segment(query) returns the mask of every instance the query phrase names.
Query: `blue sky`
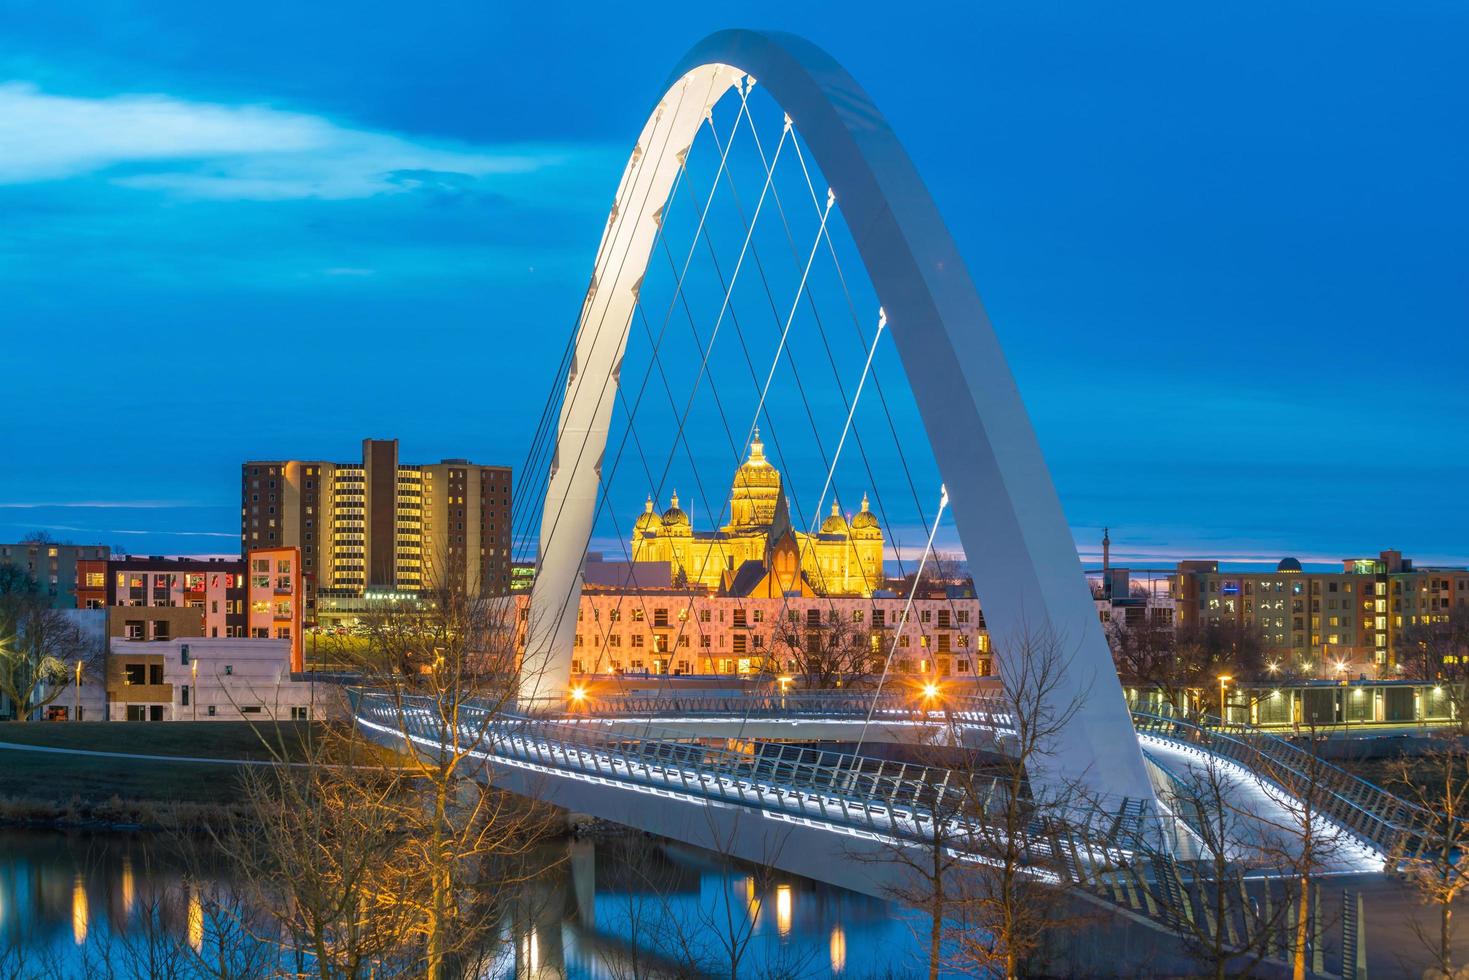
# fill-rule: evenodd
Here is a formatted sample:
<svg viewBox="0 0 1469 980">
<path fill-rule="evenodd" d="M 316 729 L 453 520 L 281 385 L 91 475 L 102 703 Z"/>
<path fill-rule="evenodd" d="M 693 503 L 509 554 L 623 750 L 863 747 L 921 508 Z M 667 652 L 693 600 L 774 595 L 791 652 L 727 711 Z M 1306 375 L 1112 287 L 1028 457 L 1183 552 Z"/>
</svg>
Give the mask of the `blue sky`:
<svg viewBox="0 0 1469 980">
<path fill-rule="evenodd" d="M 316 4 L 52 3 L 0 0 L 0 332 L 9 405 L 0 416 L 0 540 L 35 530 L 147 552 L 228 552 L 236 540 L 238 461 L 261 456 L 352 458 L 363 435 L 397 436 L 411 461 L 454 456 L 519 464 L 575 313 L 624 156 L 673 61 L 702 34 L 733 23 L 796 30 L 826 47 L 867 87 L 902 137 L 959 241 L 1010 357 L 1078 539 L 1089 545 L 1110 524 L 1120 554 L 1136 561 L 1198 556 L 1331 558 L 1395 547 L 1424 560 L 1469 562 L 1469 447 L 1463 397 L 1469 366 L 1469 275 L 1465 275 L 1469 158 L 1469 9 L 1460 3 L 1058 4 L 616 4 Z"/>
</svg>

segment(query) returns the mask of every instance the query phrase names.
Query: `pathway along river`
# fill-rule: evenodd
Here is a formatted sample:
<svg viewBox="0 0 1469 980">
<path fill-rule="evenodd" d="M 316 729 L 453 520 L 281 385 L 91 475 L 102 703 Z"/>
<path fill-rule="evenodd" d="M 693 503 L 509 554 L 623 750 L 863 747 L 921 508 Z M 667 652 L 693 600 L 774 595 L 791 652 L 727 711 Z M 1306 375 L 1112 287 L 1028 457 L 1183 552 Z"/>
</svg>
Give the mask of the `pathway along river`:
<svg viewBox="0 0 1469 980">
<path fill-rule="evenodd" d="M 802 879 L 723 863 L 718 855 L 632 836 L 600 841 L 568 841 L 547 845 L 544 857 L 550 869 L 522 889 L 517 913 L 502 925 L 494 962 L 482 976 L 512 978 L 613 978 L 695 974 L 694 962 L 710 974 L 728 976 L 728 945 L 743 947 L 741 977 L 878 977 L 923 975 L 919 943 L 914 940 L 912 914 L 893 904 Z M 216 977 L 199 960 L 212 959 L 218 930 L 227 927 L 169 859 L 170 839 L 148 835 L 108 835 L 0 830 L 0 977 Z M 230 885 L 226 862 L 218 855 L 209 889 Z M 92 969 L 106 963 L 112 973 Z"/>
</svg>

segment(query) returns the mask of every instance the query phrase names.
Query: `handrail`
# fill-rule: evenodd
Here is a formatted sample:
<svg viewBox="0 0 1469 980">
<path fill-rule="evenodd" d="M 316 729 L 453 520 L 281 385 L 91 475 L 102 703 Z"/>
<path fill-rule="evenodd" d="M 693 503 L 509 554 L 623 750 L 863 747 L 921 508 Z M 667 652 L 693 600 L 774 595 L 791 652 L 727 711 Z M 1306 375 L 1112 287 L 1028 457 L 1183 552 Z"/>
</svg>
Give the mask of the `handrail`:
<svg viewBox="0 0 1469 980">
<path fill-rule="evenodd" d="M 968 821 L 984 813 L 1005 785 L 998 777 L 976 788 L 950 770 L 779 743 L 754 742 L 749 752 L 700 744 L 695 737 L 655 731 L 633 736 L 547 718 L 508 715 L 489 705 L 462 706 L 459 724 L 487 742 L 483 752 L 507 762 L 605 782 L 638 785 L 656 793 L 676 792 L 800 819 L 818 819 L 848 830 L 932 845 L 933 820 Z M 1164 887 L 1180 873 L 1168 849 L 1154 846 L 1149 833 L 1176 834 L 1188 822 L 1181 815 L 1150 811 L 1143 801 L 1124 799 L 1114 813 L 1094 801 L 1090 813 L 1057 819 L 1033 814 L 1023 834 L 1028 864 L 1055 872 L 1060 880 L 1175 930 L 1179 915 L 1193 915 L 1191 892 Z M 1276 737 L 1205 718 L 1188 719 L 1135 710 L 1132 717 L 1139 730 L 1222 755 L 1291 791 L 1304 751 Z M 1340 826 L 1392 855 L 1402 855 L 1415 834 L 1402 820 L 1414 808 L 1372 784 L 1328 764 L 1327 812 Z M 443 721 L 419 706 L 433 703 L 427 696 L 389 696 L 356 688 L 348 691 L 354 718 L 375 723 L 394 736 L 439 741 Z M 987 837 L 961 827 L 946 844 L 982 856 Z"/>
<path fill-rule="evenodd" d="M 631 736 L 551 720 L 496 714 L 493 709 L 467 705 L 461 708 L 461 725 L 468 721 L 489 743 L 485 751 L 503 759 L 737 803 L 747 807 L 811 818 L 913 841 L 925 841 L 923 826 L 940 814 L 955 821 L 976 800 L 998 800 L 1004 784 L 996 777 L 968 790 L 951 770 L 780 743 L 755 743 L 750 753 L 700 744 L 692 738 L 667 735 Z M 434 741 L 440 736 L 427 711 L 412 710 L 415 703 L 428 703 L 426 696 L 395 698 L 354 690 L 349 693 L 356 718 L 374 721 L 396 734 Z M 1117 853 L 1118 842 L 1094 831 L 1098 827 L 1120 828 L 1136 808 L 1136 801 L 1124 801 L 1117 815 L 1099 811 L 1066 832 L 1095 862 Z M 1053 840 L 1037 832 L 1027 833 L 1027 847 L 1054 853 Z M 954 835 L 959 842 L 982 838 L 962 830 Z"/>
<path fill-rule="evenodd" d="M 917 700 L 899 695 L 880 695 L 875 698 L 870 693 L 803 692 L 724 695 L 664 693 L 655 694 L 589 695 L 571 703 L 570 709 L 557 714 L 565 717 L 678 714 L 738 718 L 778 715 L 784 717 L 822 717 L 837 716 L 866 717 L 871 710 L 878 716 L 898 716 L 904 719 L 1009 721 L 1011 717 L 1009 706 L 999 697 L 969 695 L 945 696 L 931 700 Z"/>
<path fill-rule="evenodd" d="M 1139 731 L 1194 746 L 1239 763 L 1256 775 L 1265 778 L 1298 799 L 1314 790 L 1317 804 L 1323 812 L 1344 829 L 1388 856 L 1400 856 L 1422 847 L 1422 828 L 1428 825 L 1428 812 L 1280 737 L 1237 722 L 1223 722 L 1215 716 L 1169 712 L 1165 714 L 1132 709 L 1133 724 Z"/>
</svg>

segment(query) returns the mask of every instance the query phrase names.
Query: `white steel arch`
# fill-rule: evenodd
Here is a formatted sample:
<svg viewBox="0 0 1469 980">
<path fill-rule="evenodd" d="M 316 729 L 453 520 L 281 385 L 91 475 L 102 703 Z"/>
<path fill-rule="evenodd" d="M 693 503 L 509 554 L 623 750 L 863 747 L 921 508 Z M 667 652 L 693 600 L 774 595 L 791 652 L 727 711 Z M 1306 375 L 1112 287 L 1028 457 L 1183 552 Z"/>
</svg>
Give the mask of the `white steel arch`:
<svg viewBox="0 0 1469 980">
<path fill-rule="evenodd" d="M 542 519 L 538 567 L 530 607 L 521 699 L 526 706 L 565 702 L 581 591 L 581 565 L 595 520 L 602 464 L 627 332 L 661 215 L 683 156 L 712 105 L 748 74 L 769 92 L 799 130 L 835 196 L 883 308 L 943 479 L 1002 673 L 1006 671 L 1005 641 L 1041 627 L 1063 637 L 1071 656 L 1069 673 L 1053 694 L 1058 704 L 1081 703 L 1050 757 L 1031 779 L 1078 781 L 1092 792 L 1152 802 L 1153 793 L 1104 635 L 1057 494 L 1008 365 L 969 272 L 921 179 L 891 128 L 856 81 L 824 51 L 794 35 L 731 29 L 710 35 L 685 55 L 649 119 L 627 164 L 603 238 L 579 324 Z"/>
</svg>

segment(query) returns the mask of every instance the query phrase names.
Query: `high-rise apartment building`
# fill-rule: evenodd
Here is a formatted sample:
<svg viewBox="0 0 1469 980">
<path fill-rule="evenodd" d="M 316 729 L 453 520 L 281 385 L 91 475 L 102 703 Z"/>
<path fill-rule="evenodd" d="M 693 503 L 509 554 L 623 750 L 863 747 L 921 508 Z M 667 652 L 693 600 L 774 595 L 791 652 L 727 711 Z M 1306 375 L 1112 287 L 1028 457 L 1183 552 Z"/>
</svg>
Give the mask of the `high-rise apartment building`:
<svg viewBox="0 0 1469 980">
<path fill-rule="evenodd" d="M 507 467 L 478 465 L 465 459 L 448 459 L 435 464 L 400 463 L 397 440 L 364 440 L 361 462 L 258 460 L 242 464 L 242 550 L 287 546 L 299 547 L 308 590 L 308 617 L 314 596 L 343 599 L 411 598 L 437 586 L 461 586 L 471 593 L 510 591 L 511 470 Z"/>
</svg>

